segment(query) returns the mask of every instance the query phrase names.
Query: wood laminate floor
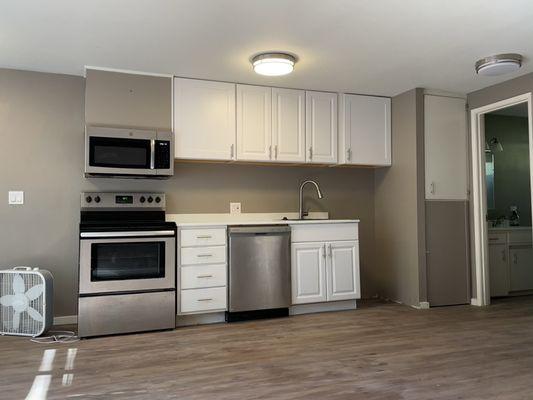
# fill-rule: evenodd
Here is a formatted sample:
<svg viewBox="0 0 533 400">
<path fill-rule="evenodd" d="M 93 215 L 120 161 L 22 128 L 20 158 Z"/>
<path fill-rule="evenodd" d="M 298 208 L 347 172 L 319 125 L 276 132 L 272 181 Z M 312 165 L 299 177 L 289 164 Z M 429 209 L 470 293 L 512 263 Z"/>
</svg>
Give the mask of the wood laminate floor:
<svg viewBox="0 0 533 400">
<path fill-rule="evenodd" d="M 500 301 L 487 308 L 463 306 L 418 310 L 395 304 L 367 304 L 355 311 L 316 314 L 273 320 L 183 328 L 171 331 L 90 339 L 71 344 L 51 345 L 35 344 L 24 338 L 0 337 L 0 399 L 25 399 L 37 375 L 40 382 L 50 381 L 47 399 L 363 399 L 368 400 L 429 399 L 533 399 L 533 296 Z M 43 352 L 48 349 L 56 349 L 51 369 L 42 364 Z M 70 369 L 66 364 L 69 350 L 75 357 Z"/>
</svg>

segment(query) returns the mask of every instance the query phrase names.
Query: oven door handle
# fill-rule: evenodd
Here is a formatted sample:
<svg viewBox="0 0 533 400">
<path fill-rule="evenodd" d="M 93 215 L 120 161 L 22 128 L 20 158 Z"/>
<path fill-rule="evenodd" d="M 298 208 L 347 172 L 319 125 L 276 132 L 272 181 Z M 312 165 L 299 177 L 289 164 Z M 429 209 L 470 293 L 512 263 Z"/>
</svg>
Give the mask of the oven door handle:
<svg viewBox="0 0 533 400">
<path fill-rule="evenodd" d="M 117 232 L 84 232 L 80 233 L 80 238 L 109 238 L 146 237 L 174 236 L 176 231 L 170 230 L 162 230 L 160 231 L 139 231 Z"/>
</svg>

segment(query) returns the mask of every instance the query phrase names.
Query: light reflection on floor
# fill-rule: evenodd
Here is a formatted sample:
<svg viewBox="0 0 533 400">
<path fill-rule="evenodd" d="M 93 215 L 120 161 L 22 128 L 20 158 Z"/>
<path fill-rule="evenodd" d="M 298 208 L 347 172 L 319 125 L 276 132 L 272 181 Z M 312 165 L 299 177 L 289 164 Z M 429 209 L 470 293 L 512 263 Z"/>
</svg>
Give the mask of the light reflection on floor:
<svg viewBox="0 0 533 400">
<path fill-rule="evenodd" d="M 39 373 L 35 376 L 33 383 L 26 397 L 26 400 L 46 400 L 47 396 L 52 380 L 52 376 L 54 360 L 56 357 L 57 349 L 47 349 L 43 351 L 43 355 L 38 370 Z M 78 348 L 69 348 L 67 351 L 63 376 L 62 377 L 61 383 L 64 387 L 72 385 L 74 378 L 74 373 L 70 372 L 74 369 L 74 363 L 77 353 Z M 40 374 L 43 372 L 47 372 L 47 374 Z"/>
</svg>

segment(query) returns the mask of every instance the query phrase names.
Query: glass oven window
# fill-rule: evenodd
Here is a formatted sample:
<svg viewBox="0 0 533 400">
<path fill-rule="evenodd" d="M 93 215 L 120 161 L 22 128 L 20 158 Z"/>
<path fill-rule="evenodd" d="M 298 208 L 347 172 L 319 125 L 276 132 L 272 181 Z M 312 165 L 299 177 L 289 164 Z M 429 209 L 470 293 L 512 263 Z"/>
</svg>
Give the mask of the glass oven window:
<svg viewBox="0 0 533 400">
<path fill-rule="evenodd" d="M 98 167 L 117 168 L 127 168 L 150 169 L 150 164 L 151 144 L 150 140 L 144 139 L 128 139 L 118 138 L 96 137 L 90 137 L 89 142 L 89 160 L 90 166 Z"/>
<path fill-rule="evenodd" d="M 106 281 L 121 280 L 144 279 L 163 278 L 165 275 L 165 242 L 122 242 L 120 243 L 93 243 L 91 249 L 91 281 Z"/>
</svg>

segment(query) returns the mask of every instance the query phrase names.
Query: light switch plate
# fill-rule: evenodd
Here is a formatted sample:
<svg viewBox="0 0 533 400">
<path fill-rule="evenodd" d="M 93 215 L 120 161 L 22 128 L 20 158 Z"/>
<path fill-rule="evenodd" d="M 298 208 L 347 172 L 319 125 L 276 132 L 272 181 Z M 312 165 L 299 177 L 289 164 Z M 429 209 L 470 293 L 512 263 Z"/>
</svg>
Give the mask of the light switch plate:
<svg viewBox="0 0 533 400">
<path fill-rule="evenodd" d="M 241 212 L 241 204 L 240 202 L 238 203 L 230 203 L 230 214 L 240 214 Z"/>
<path fill-rule="evenodd" d="M 22 191 L 9 191 L 9 197 L 8 195 L 9 204 L 12 205 L 20 205 L 24 204 L 24 192 Z"/>
</svg>

